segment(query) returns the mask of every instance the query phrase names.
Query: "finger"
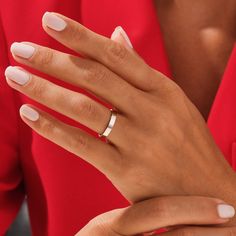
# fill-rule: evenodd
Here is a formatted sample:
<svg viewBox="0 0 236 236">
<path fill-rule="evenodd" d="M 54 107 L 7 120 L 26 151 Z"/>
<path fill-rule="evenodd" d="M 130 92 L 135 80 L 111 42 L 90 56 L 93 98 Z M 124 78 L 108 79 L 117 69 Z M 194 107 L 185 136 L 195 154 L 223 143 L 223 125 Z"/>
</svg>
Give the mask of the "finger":
<svg viewBox="0 0 236 236">
<path fill-rule="evenodd" d="M 8 67 L 5 72 L 8 84 L 13 88 L 28 96 L 38 102 L 77 121 L 93 130 L 98 133 L 102 133 L 106 127 L 107 122 L 110 118 L 110 110 L 99 103 L 84 95 L 67 89 L 52 83 L 28 72 L 18 67 Z"/>
<path fill-rule="evenodd" d="M 118 42 L 127 47 L 128 49 L 133 48 L 133 46 L 128 36 L 121 26 L 118 26 L 114 31 L 111 36 L 111 39 L 116 42 Z"/>
<path fill-rule="evenodd" d="M 71 84 L 75 85 L 88 90 L 113 106 L 122 111 L 130 111 L 130 106 L 132 106 L 133 97 L 137 96 L 138 91 L 114 73 L 99 63 L 86 59 L 81 58 L 64 53 L 45 47 L 31 43 L 13 43 L 11 47 L 11 51 L 15 60 L 22 64 L 24 64 L 52 76 Z"/>
<path fill-rule="evenodd" d="M 124 209 L 117 209 L 101 214 L 89 221 L 89 223 L 78 232 L 75 236 L 123 236 L 117 232 L 114 231 L 111 226 L 114 219 L 124 211 Z"/>
<path fill-rule="evenodd" d="M 101 135 L 105 130 L 111 117 L 111 111 L 107 108 L 99 103 L 88 97 L 82 94 L 64 88 L 35 75 L 31 74 L 25 70 L 19 67 L 8 67 L 5 72 L 8 84 L 13 88 L 42 104 L 86 126 Z M 114 143 L 119 144 L 124 141 L 123 129 L 126 125 L 126 118 L 121 115 L 117 113 L 117 119 L 112 131 L 107 138 L 110 142 Z"/>
<path fill-rule="evenodd" d="M 226 205 L 223 201 L 217 199 L 200 197 L 190 197 L 173 196 L 169 197 L 164 197 L 156 198 L 138 203 L 129 208 L 120 215 L 115 221 L 113 226 L 115 231 L 123 235 L 134 235 L 145 232 L 151 232 L 158 229 L 170 226 L 187 224 L 188 225 L 198 225 L 221 224 L 229 221 L 229 219 L 233 217 L 235 213 L 234 209 L 230 206 Z"/>
<path fill-rule="evenodd" d="M 144 62 L 142 58 L 137 55 L 134 50 L 128 48 L 123 45 L 103 36 L 100 35 L 93 32 L 82 25 L 62 15 L 56 13 L 52 13 L 46 12 L 43 17 L 43 26 L 45 31 L 51 36 L 66 46 L 70 48 L 83 55 L 85 55 L 96 60 L 100 62 L 113 71 L 118 74 L 125 79 L 130 83 L 139 88 L 144 90 L 148 90 L 152 89 L 152 85 L 157 79 L 152 77 L 153 73 L 149 66 Z"/>
<path fill-rule="evenodd" d="M 207 227 L 186 227 L 179 229 L 164 233 L 163 233 L 160 235 L 167 236 L 180 236 L 178 235 L 185 236 L 225 236 L 232 236 L 236 235 L 236 228 L 234 227 L 221 227 L 223 228 L 215 227 L 211 227 L 213 228 Z"/>
<path fill-rule="evenodd" d="M 105 174 L 112 175 L 116 173 L 116 169 L 119 165 L 119 157 L 115 148 L 111 145 L 107 144 L 79 129 L 68 125 L 54 118 L 48 114 L 34 107 L 27 105 L 23 105 L 20 110 L 20 114 L 24 122 L 28 125 L 34 130 L 42 136 L 48 139 L 53 142 L 72 153 L 80 157 L 92 165 Z"/>
</svg>

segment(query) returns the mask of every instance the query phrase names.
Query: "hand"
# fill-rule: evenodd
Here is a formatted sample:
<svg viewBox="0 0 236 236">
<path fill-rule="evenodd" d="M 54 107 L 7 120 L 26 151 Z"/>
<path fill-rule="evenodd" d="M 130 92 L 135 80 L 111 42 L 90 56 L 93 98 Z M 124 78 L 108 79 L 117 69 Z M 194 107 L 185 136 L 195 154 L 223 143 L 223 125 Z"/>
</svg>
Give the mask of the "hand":
<svg viewBox="0 0 236 236">
<path fill-rule="evenodd" d="M 133 201 L 138 201 L 155 196 L 166 195 L 183 195 L 187 194 L 219 197 L 233 204 L 235 200 L 235 174 L 223 157 L 213 140 L 203 118 L 195 107 L 176 84 L 157 71 L 151 68 L 136 54 L 134 50 L 95 33 L 87 29 L 82 25 L 56 13 L 46 13 L 43 18 L 43 27 L 48 34 L 66 46 L 85 56 L 85 59 L 31 43 L 17 43 L 12 45 L 11 50 L 16 61 L 76 86 L 82 87 L 103 101 L 112 105 L 118 112 L 117 121 L 106 143 L 81 130 L 61 122 L 41 110 L 24 105 L 21 109 L 22 119 L 31 127 L 40 134 L 82 158 L 96 167 L 105 174 L 126 197 Z M 75 92 L 52 83 L 21 68 L 11 67 L 6 70 L 7 83 L 13 88 L 39 102 L 77 121 L 99 133 L 103 132 L 110 118 L 110 110 L 103 105 L 80 93 Z"/>
<path fill-rule="evenodd" d="M 190 197 L 173 196 L 171 197 L 164 197 L 156 198 L 144 201 L 127 208 L 114 210 L 110 212 L 100 215 L 88 223 L 76 236 L 113 236 L 142 235 L 146 232 L 151 232 L 155 230 L 172 226 L 177 226 L 170 231 L 160 234 L 164 236 L 185 236 L 189 235 L 200 236 L 227 236 L 236 234 L 236 228 L 231 227 L 225 228 L 217 228 L 215 225 L 225 223 L 228 219 L 222 219 L 219 215 L 226 212 L 227 207 L 232 213 L 234 210 L 227 206 L 222 208 L 222 203 L 225 204 L 220 200 L 211 198 L 197 197 L 194 196 Z M 197 225 L 199 226 L 181 226 L 183 225 Z M 205 227 L 200 227 L 199 225 L 205 225 Z M 219 210 L 224 210 L 220 214 Z M 214 227 L 210 227 L 209 225 L 214 225 Z M 144 234 L 147 235 L 155 235 L 153 234 Z"/>
</svg>

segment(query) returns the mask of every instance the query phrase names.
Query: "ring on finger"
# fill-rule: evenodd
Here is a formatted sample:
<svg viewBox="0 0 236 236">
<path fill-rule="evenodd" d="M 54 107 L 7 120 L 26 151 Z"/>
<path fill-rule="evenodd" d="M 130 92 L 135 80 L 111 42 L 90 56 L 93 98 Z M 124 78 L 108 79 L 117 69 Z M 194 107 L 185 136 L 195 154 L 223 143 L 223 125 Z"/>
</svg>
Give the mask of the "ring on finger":
<svg viewBox="0 0 236 236">
<path fill-rule="evenodd" d="M 111 113 L 110 119 L 107 126 L 104 131 L 103 133 L 99 134 L 99 137 L 105 137 L 107 138 L 110 134 L 116 122 L 117 118 L 117 112 L 112 109 L 111 110 L 110 109 Z"/>
</svg>

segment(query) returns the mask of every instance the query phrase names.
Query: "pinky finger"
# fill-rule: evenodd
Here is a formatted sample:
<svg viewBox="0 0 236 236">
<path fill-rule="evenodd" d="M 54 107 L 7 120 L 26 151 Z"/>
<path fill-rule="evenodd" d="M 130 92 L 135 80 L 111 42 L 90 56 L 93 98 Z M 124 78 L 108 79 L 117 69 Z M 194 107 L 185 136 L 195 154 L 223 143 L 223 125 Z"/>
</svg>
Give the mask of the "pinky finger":
<svg viewBox="0 0 236 236">
<path fill-rule="evenodd" d="M 60 121 L 48 114 L 32 106 L 27 105 L 23 105 L 20 109 L 20 113 L 22 120 L 34 130 L 42 136 L 62 147 L 68 151 L 80 157 L 92 165 L 105 174 L 115 173 L 115 169 L 118 165 L 118 160 L 119 158 L 118 153 L 114 147 L 109 144 L 105 143 L 100 140 L 77 128 L 66 124 Z"/>
</svg>

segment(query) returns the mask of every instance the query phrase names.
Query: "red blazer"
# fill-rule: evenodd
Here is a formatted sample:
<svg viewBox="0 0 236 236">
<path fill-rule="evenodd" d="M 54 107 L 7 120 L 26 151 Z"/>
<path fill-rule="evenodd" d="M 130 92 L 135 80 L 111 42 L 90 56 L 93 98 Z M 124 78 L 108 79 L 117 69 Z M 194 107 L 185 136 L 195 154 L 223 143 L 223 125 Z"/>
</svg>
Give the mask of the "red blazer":
<svg viewBox="0 0 236 236">
<path fill-rule="evenodd" d="M 20 120 L 18 113 L 19 106 L 23 103 L 30 103 L 35 104 L 56 116 L 69 123 L 74 124 L 71 120 L 40 105 L 22 95 L 17 93 L 8 87 L 3 74 L 7 65 L 16 64 L 9 52 L 10 45 L 15 41 L 30 41 L 68 52 L 72 52 L 51 38 L 44 32 L 41 26 L 41 19 L 44 11 L 53 11 L 61 13 L 78 21 L 93 30 L 109 37 L 117 25 L 121 25 L 127 31 L 136 50 L 150 65 L 170 77 L 171 75 L 160 32 L 158 21 L 152 0 L 102 0 L 98 1 L 92 0 L 72 0 L 68 1 L 50 0 L 46 1 L 38 0 L 0 0 L 0 112 L 0 235 L 4 234 L 14 218 L 26 194 L 28 198 L 33 235 L 38 236 L 68 236 L 73 235 L 93 217 L 111 209 L 126 206 L 128 203 L 106 178 L 93 167 L 32 131 Z M 216 141 L 229 163 L 236 167 L 236 47 L 229 61 L 209 118 L 208 124 Z M 56 83 L 64 84 L 42 74 L 41 75 Z"/>
</svg>

